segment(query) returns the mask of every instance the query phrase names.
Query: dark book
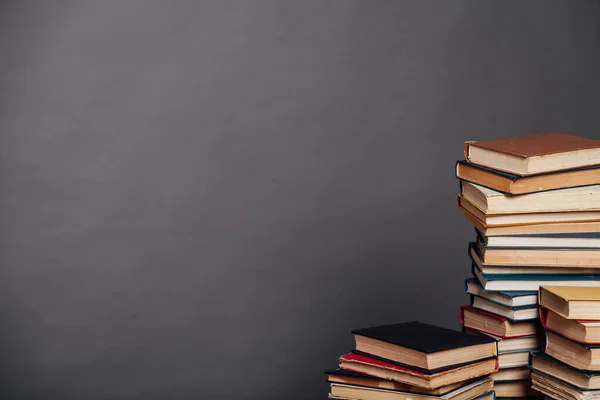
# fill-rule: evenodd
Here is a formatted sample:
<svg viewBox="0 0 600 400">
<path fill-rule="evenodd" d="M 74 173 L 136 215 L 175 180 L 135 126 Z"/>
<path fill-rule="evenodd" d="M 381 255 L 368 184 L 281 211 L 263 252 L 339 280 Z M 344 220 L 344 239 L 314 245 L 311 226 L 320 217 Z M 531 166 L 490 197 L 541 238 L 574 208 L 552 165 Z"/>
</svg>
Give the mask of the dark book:
<svg viewBox="0 0 600 400">
<path fill-rule="evenodd" d="M 496 170 L 464 161 L 457 161 L 456 168 L 456 177 L 460 179 L 486 187 L 508 195 L 519 195 L 568 188 L 600 184 L 600 166 L 591 166 L 526 176 L 521 176 Z"/>
<path fill-rule="evenodd" d="M 496 348 L 495 341 L 489 338 L 472 336 L 464 333 L 415 321 L 404 323 L 353 330 L 356 342 L 356 350 L 414 367 L 429 371 L 435 370 L 453 365 L 467 363 L 492 357 L 496 355 Z"/>
</svg>

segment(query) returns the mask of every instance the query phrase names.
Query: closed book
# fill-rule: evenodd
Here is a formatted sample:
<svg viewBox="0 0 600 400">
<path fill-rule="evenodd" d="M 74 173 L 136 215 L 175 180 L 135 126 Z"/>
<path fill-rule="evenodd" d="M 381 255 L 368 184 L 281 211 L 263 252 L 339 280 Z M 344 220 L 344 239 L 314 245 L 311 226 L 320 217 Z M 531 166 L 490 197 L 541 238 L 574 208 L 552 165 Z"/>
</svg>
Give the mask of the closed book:
<svg viewBox="0 0 600 400">
<path fill-rule="evenodd" d="M 475 278 L 467 278 L 465 281 L 465 292 L 469 294 L 479 296 L 487 299 L 493 302 L 509 307 L 518 307 L 537 306 L 538 296 L 537 291 L 486 291 Z"/>
<path fill-rule="evenodd" d="M 483 221 L 488 217 L 480 212 L 481 219 L 465 209 L 460 203 L 460 196 L 459 199 L 459 207 L 468 221 L 479 231 L 489 237 L 494 236 L 522 235 L 537 234 L 575 233 L 600 232 L 600 221 L 585 222 L 571 222 L 525 223 L 509 225 L 510 224 L 503 225 L 489 224 Z M 496 216 L 499 218 L 511 218 L 527 216 L 529 214 L 506 214 Z M 540 214 L 540 217 L 546 217 L 551 214 L 556 213 L 548 213 L 544 214 Z M 573 213 L 566 213 L 572 215 Z"/>
<path fill-rule="evenodd" d="M 519 367 L 517 368 L 508 368 L 500 370 L 491 374 L 490 377 L 494 382 L 494 384 L 501 382 L 508 382 L 518 380 L 530 380 L 530 369 L 527 367 Z"/>
<path fill-rule="evenodd" d="M 490 312 L 491 313 L 502 316 L 513 322 L 532 320 L 539 318 L 538 306 L 527 306 L 509 307 L 495 303 L 479 296 L 472 296 L 471 300 L 471 304 L 474 308 Z"/>
<path fill-rule="evenodd" d="M 447 400 L 469 400 L 487 393 L 493 389 L 493 383 L 488 377 L 480 380 L 464 385 L 448 393 L 441 395 L 423 394 L 423 393 L 368 387 L 363 386 L 338 383 L 330 383 L 330 393 L 332 396 L 350 399 L 369 400 L 411 400 L 415 399 L 422 400 L 434 400 L 438 399 Z"/>
<path fill-rule="evenodd" d="M 537 333 L 538 324 L 534 321 L 512 322 L 506 318 L 486 311 L 476 309 L 470 306 L 462 306 L 460 311 L 460 322 L 464 327 L 473 329 L 503 338 L 526 336 L 531 336 Z"/>
<path fill-rule="evenodd" d="M 524 351 L 522 352 L 515 352 L 500 354 L 498 357 L 498 366 L 499 370 L 515 368 L 524 367 L 528 365 L 530 351 Z"/>
<path fill-rule="evenodd" d="M 540 345 L 540 341 L 539 336 L 535 335 L 514 337 L 510 338 L 502 338 L 486 332 L 479 331 L 475 329 L 462 327 L 465 333 L 476 335 L 484 335 L 492 338 L 496 340 L 497 344 L 498 356 L 508 353 L 523 352 L 527 352 L 539 349 Z"/>
<path fill-rule="evenodd" d="M 461 195 L 480 210 L 488 215 L 505 214 L 538 213 L 585 211 L 600 211 L 600 185 L 572 188 L 514 196 L 507 196 L 497 191 L 461 180 Z"/>
<path fill-rule="evenodd" d="M 600 371 L 600 344 L 586 344 L 577 342 L 550 331 L 546 331 L 546 337 L 544 351 L 549 355 L 577 369 L 593 371 Z"/>
<path fill-rule="evenodd" d="M 465 158 L 468 162 L 501 171 L 523 176 L 600 164 L 600 141 L 563 133 L 555 132 L 477 142 L 473 141 L 466 141 L 464 148 Z"/>
<path fill-rule="evenodd" d="M 521 226 L 526 225 L 565 224 L 569 229 L 577 231 L 576 223 L 591 222 L 596 222 L 600 221 L 600 210 L 584 211 L 542 212 L 512 213 L 506 213 L 490 214 L 479 207 L 483 207 L 480 203 L 485 201 L 485 197 L 481 199 L 474 204 L 462 194 L 459 194 L 457 200 L 458 207 L 464 212 L 467 217 L 471 216 L 479 221 L 487 227 L 492 227 L 517 229 Z M 540 226 L 535 229 L 539 230 L 544 227 Z M 553 229 L 550 225 L 546 229 Z M 582 225 L 581 229 L 585 229 Z M 553 232 L 557 232 L 554 228 Z"/>
<path fill-rule="evenodd" d="M 488 236 L 479 231 L 476 231 L 478 236 L 485 246 L 489 248 L 499 247 L 502 248 L 519 248 L 523 247 L 528 248 L 600 248 L 600 232 L 569 233 L 539 234 L 511 235 L 495 236 Z"/>
<path fill-rule="evenodd" d="M 568 319 L 595 320 L 600 320 L 600 287 L 580 287 L 558 286 L 542 286 L 539 292 L 539 304 L 559 314 Z"/>
<path fill-rule="evenodd" d="M 535 371 L 541 372 L 548 375 L 565 382 L 581 390 L 600 390 L 600 372 L 595 372 L 580 370 L 572 367 L 542 352 L 532 352 L 530 359 L 530 368 Z"/>
<path fill-rule="evenodd" d="M 600 266 L 600 248 L 587 249 L 569 248 L 520 248 L 488 247 L 480 241 L 477 241 L 477 247 L 483 263 L 491 265 L 514 266 L 560 266 L 595 267 Z"/>
<path fill-rule="evenodd" d="M 328 377 L 327 381 L 331 383 L 338 383 L 395 390 L 437 395 L 445 394 L 452 391 L 461 386 L 466 382 L 462 381 L 433 389 L 429 389 L 392 380 L 383 379 L 363 373 L 352 370 L 339 368 L 335 368 L 324 372 Z"/>
<path fill-rule="evenodd" d="M 482 272 L 473 263 L 472 268 L 473 275 L 485 290 L 492 291 L 496 290 L 501 291 L 523 291 L 538 290 L 540 286 L 548 285 L 577 286 L 600 286 L 600 280 L 598 280 L 598 275 L 575 275 L 559 274 L 553 275 L 547 274 L 541 275 L 519 274 L 509 275 L 511 274 L 486 274 Z"/>
<path fill-rule="evenodd" d="M 458 161 L 456 165 L 456 174 L 457 178 L 492 189 L 507 195 L 519 195 L 559 189 L 600 184 L 600 173 L 597 166 L 591 166 L 526 176 L 521 176 L 492 169 L 463 161 Z"/>
<path fill-rule="evenodd" d="M 561 379 L 558 379 L 552 376 L 536 370 L 532 370 L 531 377 L 532 388 L 535 390 L 540 392 L 554 400 L 597 400 L 599 397 L 599 392 L 596 390 L 583 390 L 568 383 Z"/>
<path fill-rule="evenodd" d="M 493 340 L 485 338 L 478 338 L 456 331 L 415 321 L 404 323 L 352 330 L 356 343 L 356 350 L 360 351 L 431 372 L 438 371 L 453 365 L 482 360 L 496 355 L 496 347 Z"/>
<path fill-rule="evenodd" d="M 555 312 L 542 307 L 540 309 L 540 319 L 543 326 L 547 329 L 578 342 L 583 343 L 595 344 L 600 343 L 600 320 L 582 320 L 568 319 Z"/>
<path fill-rule="evenodd" d="M 565 266 L 561 265 L 541 266 L 517 265 L 508 265 L 484 263 L 478 246 L 476 242 L 469 243 L 469 256 L 476 267 L 484 274 L 499 275 L 596 275 L 600 274 L 600 265 L 596 266 Z"/>
<path fill-rule="evenodd" d="M 524 380 L 514 381 L 498 382 L 494 381 L 494 389 L 498 398 L 521 398 L 526 397 L 539 396 L 540 394 L 534 391 L 531 387 L 531 382 L 528 378 Z"/>
<path fill-rule="evenodd" d="M 446 388 L 451 385 L 486 375 L 497 370 L 497 359 L 493 358 L 467 364 L 461 365 L 455 368 L 435 373 L 426 373 L 422 371 L 408 368 L 395 362 L 366 354 L 353 352 L 343 355 L 339 359 L 339 364 L 340 368 L 363 373 L 375 377 L 421 388 L 429 390 L 437 390 L 441 388 Z"/>
</svg>

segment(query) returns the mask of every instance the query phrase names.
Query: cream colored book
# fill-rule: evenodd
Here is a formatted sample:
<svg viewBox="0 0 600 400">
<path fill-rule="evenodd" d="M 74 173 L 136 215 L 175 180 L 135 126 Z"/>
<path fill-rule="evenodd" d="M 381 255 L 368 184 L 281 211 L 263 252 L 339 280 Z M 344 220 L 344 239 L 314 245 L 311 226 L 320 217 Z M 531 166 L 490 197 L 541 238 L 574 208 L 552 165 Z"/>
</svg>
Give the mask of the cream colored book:
<svg viewBox="0 0 600 400">
<path fill-rule="evenodd" d="M 585 320 L 600 320 L 600 287 L 584 287 L 562 286 L 541 286 L 539 293 L 539 304 L 551 310 L 568 319 Z"/>
<path fill-rule="evenodd" d="M 508 196 L 488 188 L 467 182 L 461 181 L 462 188 L 461 192 L 462 196 L 484 213 L 489 215 L 502 214 L 541 213 L 562 212 L 591 211 L 600 211 L 600 185 L 572 188 L 514 196 Z"/>
</svg>

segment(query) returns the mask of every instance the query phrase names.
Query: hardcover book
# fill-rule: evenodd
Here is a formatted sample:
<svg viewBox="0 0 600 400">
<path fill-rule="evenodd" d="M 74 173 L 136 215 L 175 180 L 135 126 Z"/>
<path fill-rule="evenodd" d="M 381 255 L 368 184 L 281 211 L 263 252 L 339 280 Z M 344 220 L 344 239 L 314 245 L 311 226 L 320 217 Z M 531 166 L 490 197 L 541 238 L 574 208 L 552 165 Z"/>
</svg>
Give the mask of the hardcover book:
<svg viewBox="0 0 600 400">
<path fill-rule="evenodd" d="M 471 163 L 488 167 L 493 169 L 523 176 L 547 172 L 600 164 L 600 141 L 562 133 L 547 133 L 518 137 L 508 138 L 479 142 L 471 141 L 465 142 L 464 152 L 466 160 Z"/>
<path fill-rule="evenodd" d="M 467 400 L 484 395 L 492 390 L 493 383 L 488 377 L 462 386 L 448 393 L 441 395 L 422 394 L 421 393 L 369 387 L 337 383 L 330 383 L 332 396 L 350 399 L 370 399 L 393 400 L 411 400 L 415 399 L 422 400 L 435 400 L 439 399 L 448 400 Z"/>
<path fill-rule="evenodd" d="M 495 343 L 492 339 L 471 336 L 460 332 L 415 321 L 411 322 L 352 330 L 356 343 L 356 350 L 401 363 L 405 365 L 420 368 L 432 372 L 458 364 L 467 363 L 492 357 L 496 355 L 496 348 Z"/>
<path fill-rule="evenodd" d="M 335 368 L 324 372 L 328 377 L 327 381 L 331 383 L 338 383 L 361 386 L 395 390 L 437 395 L 442 395 L 452 391 L 465 384 L 464 381 L 439 387 L 440 388 L 430 389 L 386 379 L 381 379 L 374 376 L 351 370 L 339 368 Z"/>
<path fill-rule="evenodd" d="M 531 376 L 532 388 L 555 400 L 594 400 L 598 399 L 598 391 L 590 390 L 582 390 L 562 380 L 536 370 L 532 370 Z"/>
<path fill-rule="evenodd" d="M 600 171 L 598 171 L 599 166 L 592 166 L 527 176 L 523 176 L 495 170 L 463 161 L 458 161 L 456 165 L 456 177 L 462 180 L 495 190 L 507 195 L 519 195 L 566 188 L 600 184 Z"/>
<path fill-rule="evenodd" d="M 572 367 L 542 352 L 532 352 L 529 365 L 532 370 L 540 372 L 565 382 L 581 390 L 600 390 L 600 372 L 583 371 Z"/>
<path fill-rule="evenodd" d="M 559 314 L 568 319 L 593 320 L 600 320 L 600 287 L 571 287 L 549 286 L 542 286 L 539 292 L 539 304 Z"/>
<path fill-rule="evenodd" d="M 536 290 L 530 291 L 486 291 L 475 278 L 467 278 L 465 281 L 465 292 L 472 295 L 483 297 L 493 302 L 509 307 L 518 307 L 537 306 L 538 294 Z"/>
<path fill-rule="evenodd" d="M 538 290 L 540 286 L 548 285 L 573 286 L 600 286 L 599 275 L 575 275 L 559 274 L 555 275 L 547 274 L 542 275 L 528 274 L 517 274 L 513 275 L 507 274 L 486 274 L 480 271 L 474 263 L 472 269 L 473 274 L 482 287 L 488 291 L 529 291 Z"/>
<path fill-rule="evenodd" d="M 600 344 L 589 344 L 579 343 L 560 335 L 546 330 L 546 337 L 544 351 L 549 355 L 577 369 L 592 371 L 600 371 Z"/>
<path fill-rule="evenodd" d="M 540 310 L 540 319 L 543 326 L 545 328 L 580 343 L 596 344 L 600 343 L 600 320 L 580 320 L 568 319 L 548 309 L 541 307 Z"/>
<path fill-rule="evenodd" d="M 461 195 L 478 209 L 487 215 L 504 214 L 539 213 L 585 211 L 600 211 L 600 185 L 571 188 L 514 196 L 507 196 L 497 191 L 461 180 Z"/>
<path fill-rule="evenodd" d="M 510 322 L 507 318 L 485 311 L 476 309 L 470 306 L 462 306 L 460 311 L 460 322 L 464 327 L 474 329 L 497 337 L 504 338 L 526 336 L 531 336 L 537 334 L 537 325 L 534 321 Z"/>
<path fill-rule="evenodd" d="M 591 222 L 596 222 L 600 221 L 600 211 L 576 211 L 554 212 L 539 212 L 508 214 L 487 214 L 466 198 L 460 193 L 457 199 L 457 206 L 464 212 L 466 216 L 471 216 L 478 220 L 487 227 L 510 229 L 521 229 L 520 226 L 525 225 L 539 225 L 534 229 L 544 229 L 542 225 L 549 224 L 567 224 L 571 230 L 583 229 L 583 227 L 577 227 L 576 223 Z M 546 229 L 551 229 L 550 225 Z"/>
<path fill-rule="evenodd" d="M 497 359 L 493 358 L 464 365 L 460 365 L 455 368 L 439 372 L 429 374 L 422 371 L 408 368 L 395 362 L 366 354 L 353 352 L 343 355 L 339 358 L 339 364 L 340 368 L 363 373 L 375 377 L 402 383 L 419 387 L 429 390 L 435 390 L 448 387 L 450 385 L 476 378 L 486 375 L 497 370 Z"/>
<path fill-rule="evenodd" d="M 524 321 L 538 319 L 539 317 L 538 306 L 527 306 L 509 307 L 495 303 L 479 296 L 471 296 L 471 304 L 473 308 L 482 310 L 507 318 L 509 321 L 514 322 Z"/>
</svg>

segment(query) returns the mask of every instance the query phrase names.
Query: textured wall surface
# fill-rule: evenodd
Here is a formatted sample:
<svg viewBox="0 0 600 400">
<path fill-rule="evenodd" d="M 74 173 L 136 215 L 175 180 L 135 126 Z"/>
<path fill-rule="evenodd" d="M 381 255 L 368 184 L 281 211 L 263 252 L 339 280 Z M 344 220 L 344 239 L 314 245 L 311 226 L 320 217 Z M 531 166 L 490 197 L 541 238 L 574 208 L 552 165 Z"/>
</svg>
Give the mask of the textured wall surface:
<svg viewBox="0 0 600 400">
<path fill-rule="evenodd" d="M 0 397 L 10 399 L 309 399 L 326 397 L 323 371 L 352 346 L 351 328 L 416 319 L 458 328 L 458 306 L 466 301 L 462 280 L 470 273 L 466 247 L 474 232 L 454 205 L 459 183 L 454 178 L 454 162 L 462 156 L 462 142 L 551 131 L 564 131 L 600 139 L 599 3 L 591 1 L 461 2 L 429 1 L 14 1 L 0 3 Z"/>
</svg>

